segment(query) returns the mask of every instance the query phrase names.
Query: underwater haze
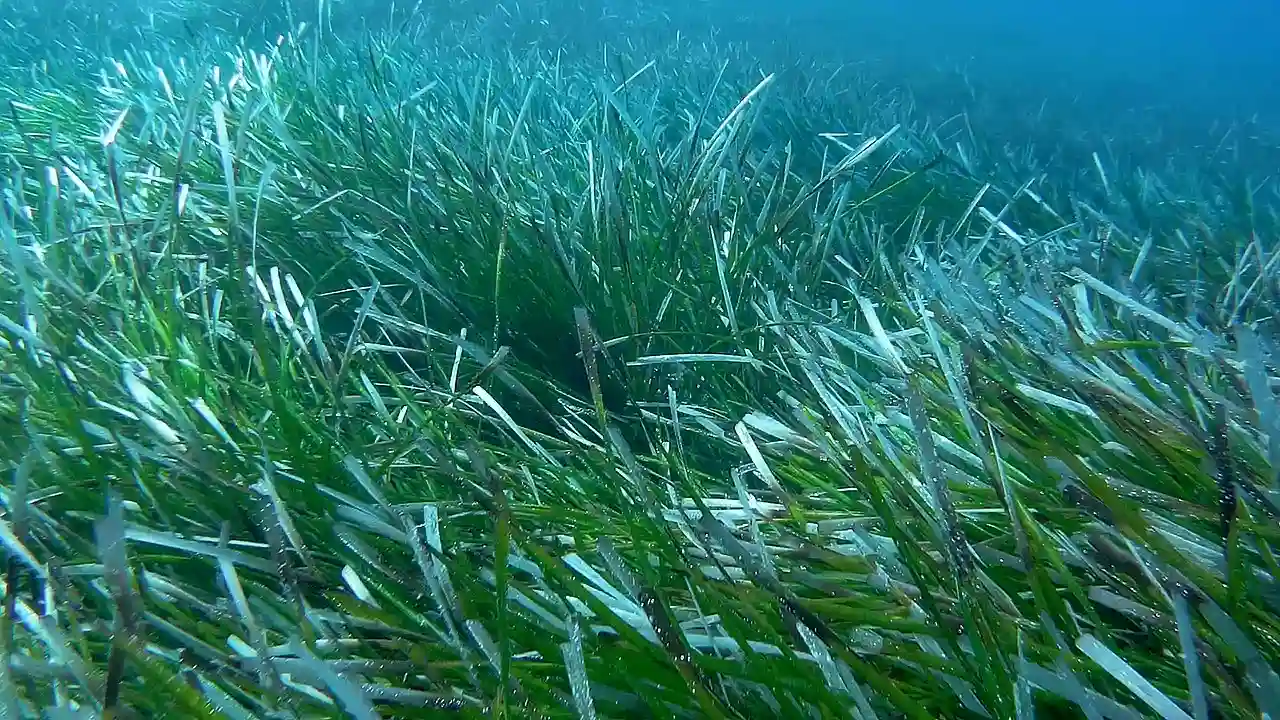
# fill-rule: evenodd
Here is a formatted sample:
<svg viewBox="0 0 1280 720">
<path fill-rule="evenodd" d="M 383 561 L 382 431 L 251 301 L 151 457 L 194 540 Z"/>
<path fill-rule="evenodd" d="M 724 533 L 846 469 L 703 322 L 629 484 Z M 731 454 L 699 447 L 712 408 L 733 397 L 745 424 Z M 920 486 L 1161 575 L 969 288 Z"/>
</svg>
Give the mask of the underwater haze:
<svg viewBox="0 0 1280 720">
<path fill-rule="evenodd" d="M 1273 128 L 1280 119 L 1280 4 L 1242 0 L 1222 2 L 1132 0 L 1064 2 L 905 0 L 898 2 L 803 0 L 792 2 L 737 2 L 706 0 L 670 5 L 679 16 L 672 28 L 690 21 L 728 36 L 771 46 L 784 46 L 799 56 L 882 67 L 888 80 L 910 84 L 915 77 L 948 70 L 962 73 L 967 81 L 1028 106 L 1044 102 L 1101 116 L 1143 108 L 1155 126 L 1167 121 L 1201 126 L 1260 116 Z"/>
<path fill-rule="evenodd" d="M 1275 2 L 667 0 L 0 0 L 0 718 L 109 720 L 516 719 L 1241 720 L 1280 716 L 1280 60 Z"/>
<path fill-rule="evenodd" d="M 917 0 L 888 3 L 808 1 L 784 3 L 723 3 L 721 8 L 707 6 L 707 18 L 712 24 L 719 9 L 756 26 L 757 33 L 852 61 L 886 59 L 919 69 L 943 65 L 972 66 L 976 77 L 993 82 L 1015 82 L 1029 95 L 1065 96 L 1129 92 L 1139 101 L 1179 107 L 1199 117 L 1228 112 L 1275 114 L 1280 84 L 1280 55 L 1275 40 L 1280 29 L 1280 5 L 1244 0 L 1221 2 L 1127 0 L 1048 3 L 991 0 L 963 3 Z"/>
</svg>

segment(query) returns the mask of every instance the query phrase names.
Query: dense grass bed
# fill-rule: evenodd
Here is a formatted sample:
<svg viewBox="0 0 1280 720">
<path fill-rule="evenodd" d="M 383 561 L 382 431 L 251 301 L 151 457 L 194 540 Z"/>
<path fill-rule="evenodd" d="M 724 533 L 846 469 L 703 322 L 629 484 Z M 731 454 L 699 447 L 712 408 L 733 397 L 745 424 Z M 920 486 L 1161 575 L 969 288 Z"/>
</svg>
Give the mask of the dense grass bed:
<svg viewBox="0 0 1280 720">
<path fill-rule="evenodd" d="M 82 49 L 42 50 L 5 71 L 0 283 L 0 536 L 6 567 L 0 714 L 6 717 L 491 717 L 1280 718 L 1279 409 L 1276 398 L 1277 185 L 1224 160 L 1254 138 L 1226 135 L 1212 156 L 1123 136 L 1093 150 L 1033 136 L 1036 119 L 937 115 L 912 96 L 849 70 L 756 62 L 743 48 L 647 30 L 609 48 L 475 50 L 476 28 L 407 21 L 354 42 L 337 43 L 331 22 L 263 42 L 210 33 L 177 45 L 142 33 L 96 61 Z"/>
</svg>

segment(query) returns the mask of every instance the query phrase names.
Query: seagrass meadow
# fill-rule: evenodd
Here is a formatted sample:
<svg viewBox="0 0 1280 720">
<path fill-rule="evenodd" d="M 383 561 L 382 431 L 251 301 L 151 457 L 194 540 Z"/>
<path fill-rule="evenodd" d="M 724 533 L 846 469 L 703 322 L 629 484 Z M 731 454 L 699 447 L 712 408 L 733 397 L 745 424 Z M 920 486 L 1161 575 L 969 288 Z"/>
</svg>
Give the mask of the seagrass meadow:
<svg viewBox="0 0 1280 720">
<path fill-rule="evenodd" d="M 777 57 L 709 34 L 674 33 L 639 9 L 598 20 L 621 35 L 596 40 L 525 4 L 478 19 L 325 5 L 302 12 L 270 2 L 101 7 L 76 2 L 4 16 L 13 38 L 0 71 L 0 536 L 4 570 L 0 718 L 905 718 L 1280 719 L 1280 412 L 1275 320 L 1280 264 L 1278 143 L 1256 124 L 1221 126 L 1200 146 L 1116 117 L 1107 138 L 1054 118 L 922 81 L 913 92 L 868 70 Z"/>
</svg>

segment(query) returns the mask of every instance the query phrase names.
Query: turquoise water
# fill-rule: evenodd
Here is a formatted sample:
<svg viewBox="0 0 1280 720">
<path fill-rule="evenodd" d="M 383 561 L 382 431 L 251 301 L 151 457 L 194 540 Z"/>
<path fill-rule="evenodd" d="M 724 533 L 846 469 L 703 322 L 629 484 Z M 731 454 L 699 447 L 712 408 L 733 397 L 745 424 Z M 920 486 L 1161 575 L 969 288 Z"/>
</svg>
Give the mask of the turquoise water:
<svg viewBox="0 0 1280 720">
<path fill-rule="evenodd" d="M 1184 1 L 1164 2 L 1129 0 L 1058 3 L 993 0 L 960 3 L 935 0 L 906 0 L 902 2 L 715 2 L 695 4 L 696 12 L 711 27 L 731 17 L 734 30 L 747 37 L 785 42 L 809 52 L 853 61 L 889 62 L 916 69 L 953 65 L 971 67 L 975 80 L 1015 84 L 1028 93 L 1062 97 L 1078 95 L 1177 106 L 1182 111 L 1204 117 L 1220 116 L 1224 105 L 1241 114 L 1261 113 L 1275 116 L 1280 109 L 1280 51 L 1274 50 L 1280 31 L 1280 5 L 1246 0 L 1218 3 Z"/>
</svg>

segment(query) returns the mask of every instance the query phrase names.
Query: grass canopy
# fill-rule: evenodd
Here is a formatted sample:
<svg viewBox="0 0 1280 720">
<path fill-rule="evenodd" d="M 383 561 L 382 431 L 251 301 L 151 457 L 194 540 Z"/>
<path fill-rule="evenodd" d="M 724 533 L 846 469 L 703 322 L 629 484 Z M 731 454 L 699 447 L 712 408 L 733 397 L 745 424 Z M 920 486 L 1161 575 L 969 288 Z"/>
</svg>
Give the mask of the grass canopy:
<svg viewBox="0 0 1280 720">
<path fill-rule="evenodd" d="M 743 46 L 666 35 L 641 22 L 630 42 L 601 49 L 472 43 L 490 27 L 393 14 L 389 29 L 338 40 L 349 14 L 325 15 L 265 42 L 197 28 L 184 48 L 140 32 L 95 61 L 50 41 L 4 72 L 0 177 L 0 538 L 5 566 L 0 713 L 8 717 L 361 718 L 471 717 L 1280 718 L 1280 480 L 1280 407 L 1276 400 L 1277 184 L 1219 173 L 1169 179 L 1103 150 L 1037 146 L 1027 117 L 940 117 L 912 94 L 818 64 L 762 67 Z M 501 22 L 530 31 L 543 19 L 520 12 Z M 983 137 L 1021 131 L 1026 151 Z M 157 22 L 191 20 L 172 6 Z"/>
</svg>

